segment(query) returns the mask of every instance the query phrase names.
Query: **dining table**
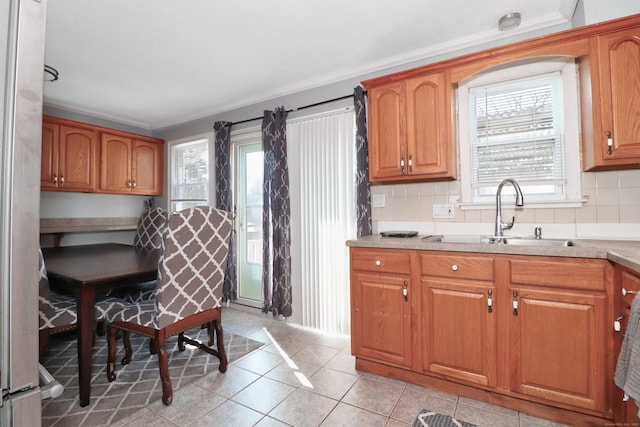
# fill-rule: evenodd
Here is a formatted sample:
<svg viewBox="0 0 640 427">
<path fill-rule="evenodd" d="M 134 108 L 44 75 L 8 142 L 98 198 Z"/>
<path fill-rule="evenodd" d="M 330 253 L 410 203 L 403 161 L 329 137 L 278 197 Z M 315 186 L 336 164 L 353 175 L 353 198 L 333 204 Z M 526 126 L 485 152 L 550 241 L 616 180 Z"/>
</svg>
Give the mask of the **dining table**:
<svg viewBox="0 0 640 427">
<path fill-rule="evenodd" d="M 49 281 L 53 288 L 64 289 L 75 296 L 77 309 L 79 396 L 80 406 L 87 406 L 90 402 L 90 389 L 96 294 L 108 293 L 115 289 L 155 280 L 157 276 L 158 262 L 162 251 L 138 248 L 130 245 L 115 243 L 94 244 L 60 247 L 42 248 Z"/>
</svg>

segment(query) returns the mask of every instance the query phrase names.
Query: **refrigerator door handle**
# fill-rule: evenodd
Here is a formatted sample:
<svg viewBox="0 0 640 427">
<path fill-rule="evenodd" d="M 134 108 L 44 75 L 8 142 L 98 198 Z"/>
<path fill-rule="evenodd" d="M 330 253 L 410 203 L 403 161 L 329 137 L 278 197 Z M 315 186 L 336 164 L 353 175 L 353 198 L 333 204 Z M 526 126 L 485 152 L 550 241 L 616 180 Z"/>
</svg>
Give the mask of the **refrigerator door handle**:
<svg viewBox="0 0 640 427">
<path fill-rule="evenodd" d="M 64 390 L 64 386 L 57 381 L 40 363 L 39 368 L 40 388 L 42 399 L 43 400 L 51 398 L 55 398 L 61 395 Z"/>
</svg>

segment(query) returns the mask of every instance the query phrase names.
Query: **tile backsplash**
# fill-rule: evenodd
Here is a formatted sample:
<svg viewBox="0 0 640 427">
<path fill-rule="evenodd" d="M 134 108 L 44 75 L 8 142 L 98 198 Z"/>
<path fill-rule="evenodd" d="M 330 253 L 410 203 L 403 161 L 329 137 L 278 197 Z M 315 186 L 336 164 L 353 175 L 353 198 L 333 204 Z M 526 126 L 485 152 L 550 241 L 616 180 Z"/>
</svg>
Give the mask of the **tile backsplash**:
<svg viewBox="0 0 640 427">
<path fill-rule="evenodd" d="M 516 211 L 510 203 L 503 203 L 503 218 L 509 218 L 515 214 L 517 222 L 521 227 L 525 224 L 546 225 L 549 230 L 560 229 L 564 226 L 574 225 L 570 228 L 586 230 L 594 227 L 600 230 L 597 234 L 604 232 L 609 227 L 626 235 L 621 237 L 636 238 L 635 230 L 640 227 L 640 169 L 632 170 L 596 172 L 581 172 L 582 195 L 585 200 L 581 207 L 569 208 L 538 208 L 527 206 L 525 196 L 525 206 Z M 465 232 L 466 224 L 485 224 L 484 229 L 495 222 L 495 207 L 485 209 L 461 210 L 458 204 L 461 194 L 460 181 L 400 184 L 372 185 L 372 195 L 385 195 L 385 208 L 372 208 L 372 217 L 375 224 L 427 223 L 427 228 L 454 230 L 459 229 Z M 433 219 L 433 204 L 453 204 L 455 208 L 455 219 Z M 630 235 L 622 230 L 632 230 Z"/>
</svg>

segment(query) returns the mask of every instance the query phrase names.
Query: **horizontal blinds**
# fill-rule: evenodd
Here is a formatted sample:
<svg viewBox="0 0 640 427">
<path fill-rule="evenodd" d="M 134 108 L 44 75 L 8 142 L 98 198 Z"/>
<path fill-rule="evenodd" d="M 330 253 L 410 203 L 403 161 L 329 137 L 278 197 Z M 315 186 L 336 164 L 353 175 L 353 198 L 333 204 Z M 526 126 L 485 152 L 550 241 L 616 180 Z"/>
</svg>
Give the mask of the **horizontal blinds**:
<svg viewBox="0 0 640 427">
<path fill-rule="evenodd" d="M 199 200 L 206 201 L 208 193 L 209 171 L 209 155 L 208 140 L 205 139 L 173 146 L 172 160 L 173 172 L 172 176 L 173 186 L 172 198 L 174 201 L 183 200 L 188 200 L 192 201 Z"/>
<path fill-rule="evenodd" d="M 471 142 L 474 187 L 495 187 L 503 179 L 507 177 L 515 178 L 523 186 L 555 185 L 564 183 L 565 177 L 563 163 L 563 138 L 562 87 L 560 73 L 553 73 L 540 78 L 512 82 L 495 86 L 473 88 L 470 92 Z"/>
</svg>

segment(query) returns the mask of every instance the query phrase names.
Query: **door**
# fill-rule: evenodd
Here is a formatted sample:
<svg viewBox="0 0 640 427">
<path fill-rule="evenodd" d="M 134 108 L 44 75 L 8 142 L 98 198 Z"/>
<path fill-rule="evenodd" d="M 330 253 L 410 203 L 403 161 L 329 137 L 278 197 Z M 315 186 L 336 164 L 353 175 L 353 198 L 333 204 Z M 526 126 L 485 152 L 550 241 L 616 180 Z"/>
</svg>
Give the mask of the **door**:
<svg viewBox="0 0 640 427">
<path fill-rule="evenodd" d="M 261 142 L 252 142 L 236 145 L 236 179 L 238 240 L 237 244 L 238 292 L 238 303 L 258 307 L 262 307 L 262 218 L 263 196 L 263 154 Z"/>
</svg>

